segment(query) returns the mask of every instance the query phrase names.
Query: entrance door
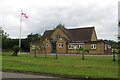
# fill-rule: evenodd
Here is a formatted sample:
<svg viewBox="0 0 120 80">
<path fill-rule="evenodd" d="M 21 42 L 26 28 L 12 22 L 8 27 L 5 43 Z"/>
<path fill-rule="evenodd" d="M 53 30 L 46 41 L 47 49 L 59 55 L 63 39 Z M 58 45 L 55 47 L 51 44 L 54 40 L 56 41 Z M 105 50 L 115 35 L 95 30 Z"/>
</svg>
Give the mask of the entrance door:
<svg viewBox="0 0 120 80">
<path fill-rule="evenodd" d="M 56 43 L 53 43 L 52 46 L 53 46 L 52 51 L 52 53 L 56 53 Z"/>
</svg>

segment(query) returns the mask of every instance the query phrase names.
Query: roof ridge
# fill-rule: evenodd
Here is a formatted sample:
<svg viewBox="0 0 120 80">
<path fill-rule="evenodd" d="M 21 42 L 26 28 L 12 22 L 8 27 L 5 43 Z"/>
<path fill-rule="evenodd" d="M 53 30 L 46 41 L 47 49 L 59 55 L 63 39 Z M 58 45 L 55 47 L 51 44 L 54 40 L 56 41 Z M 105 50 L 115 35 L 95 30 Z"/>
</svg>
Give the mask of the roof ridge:
<svg viewBox="0 0 120 80">
<path fill-rule="evenodd" d="M 65 28 L 68 30 L 80 29 L 87 29 L 94 28 L 94 26 L 92 27 L 87 27 L 77 28 L 73 28 L 69 29 Z"/>
<path fill-rule="evenodd" d="M 52 30 L 44 30 L 47 31 L 54 31 Z"/>
<path fill-rule="evenodd" d="M 95 27 L 93 26 L 94 27 L 89 27 L 75 28 L 70 29 L 63 27 L 59 27 L 64 33 L 70 41 L 90 41 L 91 37 L 89 36 L 91 36 L 93 31 Z M 49 30 L 45 30 L 44 34 L 42 35 L 45 37 L 50 37 L 52 35 L 56 28 L 55 29 Z"/>
<path fill-rule="evenodd" d="M 68 29 L 64 27 L 60 27 L 62 31 L 66 34 L 69 39 L 71 39 L 72 38 L 71 33 L 67 30 Z"/>
<path fill-rule="evenodd" d="M 61 29 L 65 28 L 63 29 L 68 30 L 79 29 L 83 29 L 94 28 L 94 26 L 92 27 L 87 27 L 77 28 L 73 28 L 69 29 L 64 27 L 60 27 Z M 44 30 L 47 31 L 54 31 L 54 29 L 50 29 L 52 30 Z"/>
</svg>

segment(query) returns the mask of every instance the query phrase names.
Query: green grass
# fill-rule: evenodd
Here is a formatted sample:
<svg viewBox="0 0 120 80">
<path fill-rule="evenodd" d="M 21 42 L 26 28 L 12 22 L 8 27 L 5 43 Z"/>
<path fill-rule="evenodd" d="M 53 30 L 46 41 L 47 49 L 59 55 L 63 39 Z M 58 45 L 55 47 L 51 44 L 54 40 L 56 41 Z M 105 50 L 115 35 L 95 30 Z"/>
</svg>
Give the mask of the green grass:
<svg viewBox="0 0 120 80">
<path fill-rule="evenodd" d="M 39 72 L 51 73 L 58 74 L 66 75 L 81 76 L 85 76 L 97 78 L 118 78 L 118 61 L 112 61 L 112 56 L 85 56 L 85 59 L 87 60 L 81 60 L 81 56 L 77 56 L 63 55 L 59 55 L 57 60 L 56 58 L 55 60 L 55 55 L 49 55 L 48 58 L 44 58 L 44 55 L 37 55 L 36 59 L 33 54 L 22 54 L 17 57 L 14 57 L 10 55 L 12 54 L 7 54 L 3 53 L 2 59 L 2 68 L 5 69 L 10 69 L 26 71 Z"/>
</svg>

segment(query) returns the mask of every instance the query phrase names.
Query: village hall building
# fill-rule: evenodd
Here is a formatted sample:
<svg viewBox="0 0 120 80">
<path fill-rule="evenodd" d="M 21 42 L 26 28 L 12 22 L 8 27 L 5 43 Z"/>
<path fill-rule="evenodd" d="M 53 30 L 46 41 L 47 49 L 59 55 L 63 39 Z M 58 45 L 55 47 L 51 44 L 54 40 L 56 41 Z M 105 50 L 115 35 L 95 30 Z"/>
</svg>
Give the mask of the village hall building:
<svg viewBox="0 0 120 80">
<path fill-rule="evenodd" d="M 55 29 L 51 30 L 46 30 L 43 35 L 42 38 L 42 44 L 44 45 L 45 49 L 36 49 L 36 53 L 45 53 L 43 52 L 50 53 L 59 53 L 63 54 L 72 53 L 77 53 L 81 52 L 77 49 L 80 48 L 89 49 L 90 51 L 90 52 L 86 54 L 111 54 L 111 45 L 110 45 L 106 42 L 102 40 L 98 40 L 97 37 L 95 29 L 95 27 L 91 27 L 77 28 L 68 29 L 63 26 L 64 25 L 59 24 Z M 36 46 L 33 44 L 31 44 L 30 51 L 31 53 L 35 53 L 35 50 L 33 48 Z M 40 46 L 35 45 L 38 47 Z"/>
</svg>

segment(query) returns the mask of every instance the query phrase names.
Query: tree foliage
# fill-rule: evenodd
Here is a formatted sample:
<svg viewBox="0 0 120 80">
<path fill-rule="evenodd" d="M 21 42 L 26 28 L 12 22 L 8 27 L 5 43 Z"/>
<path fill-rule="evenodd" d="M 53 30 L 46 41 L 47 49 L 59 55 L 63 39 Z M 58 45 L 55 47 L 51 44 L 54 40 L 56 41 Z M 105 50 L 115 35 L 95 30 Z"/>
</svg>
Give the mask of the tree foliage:
<svg viewBox="0 0 120 80">
<path fill-rule="evenodd" d="M 82 55 L 82 60 L 86 59 L 84 57 L 84 48 L 78 48 L 78 49 Z"/>
<path fill-rule="evenodd" d="M 18 52 L 19 52 L 20 48 L 19 46 L 14 46 L 13 48 L 14 54 L 13 52 L 12 56 L 17 56 Z"/>
<path fill-rule="evenodd" d="M 26 36 L 28 37 L 26 38 L 29 43 L 39 43 L 41 38 L 41 35 L 37 34 L 32 34 L 32 33 Z"/>
<path fill-rule="evenodd" d="M 80 52 L 82 55 L 82 60 L 86 59 L 84 58 L 84 54 L 85 52 L 89 53 L 91 51 L 89 49 L 81 48 L 76 49 L 82 52 Z"/>
<path fill-rule="evenodd" d="M 2 50 L 5 51 L 12 51 L 13 46 L 18 45 L 18 39 L 13 39 L 9 38 L 9 34 L 8 34 L 3 30 L 1 30 L 2 40 Z"/>
<path fill-rule="evenodd" d="M 118 23 L 118 27 L 120 27 L 120 20 Z"/>
<path fill-rule="evenodd" d="M 13 51 L 13 49 L 12 48 L 17 45 L 19 45 L 19 39 L 15 39 L 9 38 L 9 34 L 6 33 L 8 32 L 3 31 L 5 30 L 0 29 L 0 34 L 2 37 L 2 51 Z M 30 43 L 39 43 L 41 38 L 41 35 L 37 34 L 32 34 L 32 33 L 26 36 L 28 37 L 24 39 L 21 39 L 21 51 L 28 51 L 29 52 L 30 47 Z"/>
</svg>

